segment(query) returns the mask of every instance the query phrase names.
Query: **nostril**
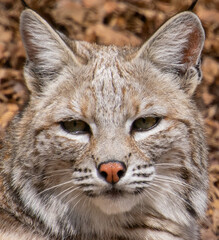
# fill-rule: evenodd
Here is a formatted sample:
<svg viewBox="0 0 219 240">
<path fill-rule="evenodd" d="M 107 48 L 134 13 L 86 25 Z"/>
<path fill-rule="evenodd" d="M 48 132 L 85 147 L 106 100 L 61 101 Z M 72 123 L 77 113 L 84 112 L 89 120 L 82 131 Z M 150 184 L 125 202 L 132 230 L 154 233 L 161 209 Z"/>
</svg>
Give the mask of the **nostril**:
<svg viewBox="0 0 219 240">
<path fill-rule="evenodd" d="M 101 171 L 100 174 L 102 177 L 106 179 L 108 174 L 104 171 Z"/>
<path fill-rule="evenodd" d="M 125 172 L 124 170 L 119 170 L 117 174 L 119 178 L 124 177 L 122 176 L 126 173 Z"/>
</svg>

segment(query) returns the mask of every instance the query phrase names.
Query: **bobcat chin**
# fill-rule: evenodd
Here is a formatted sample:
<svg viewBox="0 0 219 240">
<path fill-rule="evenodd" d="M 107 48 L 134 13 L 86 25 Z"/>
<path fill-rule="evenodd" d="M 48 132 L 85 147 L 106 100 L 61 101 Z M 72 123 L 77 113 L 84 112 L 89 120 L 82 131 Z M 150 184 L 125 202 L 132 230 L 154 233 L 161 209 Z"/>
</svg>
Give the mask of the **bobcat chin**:
<svg viewBox="0 0 219 240">
<path fill-rule="evenodd" d="M 199 222 L 205 216 L 208 183 L 207 170 L 207 154 L 202 119 L 192 97 L 197 85 L 201 82 L 200 57 L 204 42 L 204 32 L 200 21 L 196 15 L 190 12 L 183 12 L 171 18 L 144 44 L 140 48 L 108 46 L 101 46 L 81 41 L 72 41 L 62 34 L 56 31 L 34 11 L 27 9 L 21 14 L 20 30 L 27 57 L 24 73 L 27 86 L 31 93 L 29 102 L 25 108 L 10 124 L 0 154 L 1 163 L 0 180 L 0 238 L 4 240 L 60 240 L 64 239 L 87 240 L 200 240 Z"/>
</svg>

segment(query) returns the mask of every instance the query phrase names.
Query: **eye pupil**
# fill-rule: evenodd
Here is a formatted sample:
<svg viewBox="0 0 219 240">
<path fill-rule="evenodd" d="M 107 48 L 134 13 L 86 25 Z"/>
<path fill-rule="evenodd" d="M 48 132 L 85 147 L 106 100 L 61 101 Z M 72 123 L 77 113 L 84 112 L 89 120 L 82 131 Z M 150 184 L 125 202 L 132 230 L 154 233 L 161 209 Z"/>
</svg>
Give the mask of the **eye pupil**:
<svg viewBox="0 0 219 240">
<path fill-rule="evenodd" d="M 132 130 L 135 131 L 147 131 L 157 126 L 161 119 L 162 118 L 156 117 L 143 117 L 145 118 L 140 118 L 134 121 L 132 126 Z"/>
<path fill-rule="evenodd" d="M 67 132 L 73 134 L 85 134 L 90 133 L 90 128 L 88 124 L 81 120 L 71 120 L 67 121 L 62 121 L 60 124 L 62 128 L 63 129 Z"/>
</svg>

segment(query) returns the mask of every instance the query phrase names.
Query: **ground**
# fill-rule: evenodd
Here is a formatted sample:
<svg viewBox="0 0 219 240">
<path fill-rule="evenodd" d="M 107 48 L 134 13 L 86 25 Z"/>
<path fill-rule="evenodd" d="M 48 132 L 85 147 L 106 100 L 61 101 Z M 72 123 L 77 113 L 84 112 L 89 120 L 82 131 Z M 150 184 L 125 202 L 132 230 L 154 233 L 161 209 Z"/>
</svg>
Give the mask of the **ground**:
<svg viewBox="0 0 219 240">
<path fill-rule="evenodd" d="M 193 0 L 190 0 L 114 0 L 26 0 L 30 7 L 38 12 L 59 30 L 63 32 L 73 39 L 84 40 L 101 44 L 130 45 L 137 46 L 141 44 L 166 20 L 177 13 L 186 10 Z M 202 225 L 202 240 L 217 240 L 219 237 L 219 109 L 219 31 L 219 10 L 219 0 L 199 0 L 194 11 L 200 18 L 203 24 L 206 34 L 206 38 L 202 60 L 203 79 L 202 83 L 198 88 L 195 98 L 205 120 L 207 138 L 209 149 L 209 176 L 210 180 L 209 197 L 209 207 Z M 19 0 L 0 0 L 0 137 L 4 134 L 5 128 L 16 113 L 28 99 L 28 92 L 24 84 L 23 67 L 25 60 L 25 52 L 19 34 L 19 16 L 23 8 Z"/>
</svg>

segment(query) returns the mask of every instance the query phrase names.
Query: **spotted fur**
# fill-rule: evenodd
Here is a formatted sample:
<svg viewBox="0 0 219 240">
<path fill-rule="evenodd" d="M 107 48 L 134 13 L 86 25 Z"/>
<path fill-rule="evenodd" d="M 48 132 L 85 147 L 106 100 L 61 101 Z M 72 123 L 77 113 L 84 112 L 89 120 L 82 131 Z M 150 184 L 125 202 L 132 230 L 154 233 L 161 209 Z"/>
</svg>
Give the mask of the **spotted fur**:
<svg viewBox="0 0 219 240">
<path fill-rule="evenodd" d="M 183 12 L 173 17 L 166 23 L 140 48 L 108 46 L 100 46 L 84 42 L 68 40 L 65 36 L 55 30 L 36 13 L 29 9 L 22 12 L 20 29 L 27 56 L 27 61 L 24 71 L 27 85 L 31 93 L 30 100 L 26 107 L 13 121 L 9 127 L 0 154 L 1 161 L 0 184 L 0 238 L 4 240 L 18 239 L 33 240 L 59 240 L 63 239 L 90 240 L 199 240 L 199 223 L 205 213 L 207 198 L 207 156 L 202 119 L 192 98 L 194 92 L 201 79 L 200 64 L 200 56 L 204 41 L 204 32 L 198 17 L 190 12 Z M 98 172 L 98 165 L 109 160 L 124 162 L 127 171 L 115 185 L 109 184 Z M 79 119 L 85 121 L 90 127 L 91 134 L 72 134 L 63 130 L 60 123 L 70 119 Z M 155 127 L 147 131 L 139 132 L 132 132 L 133 121 L 144 116 L 159 116 L 161 120 Z"/>
</svg>

